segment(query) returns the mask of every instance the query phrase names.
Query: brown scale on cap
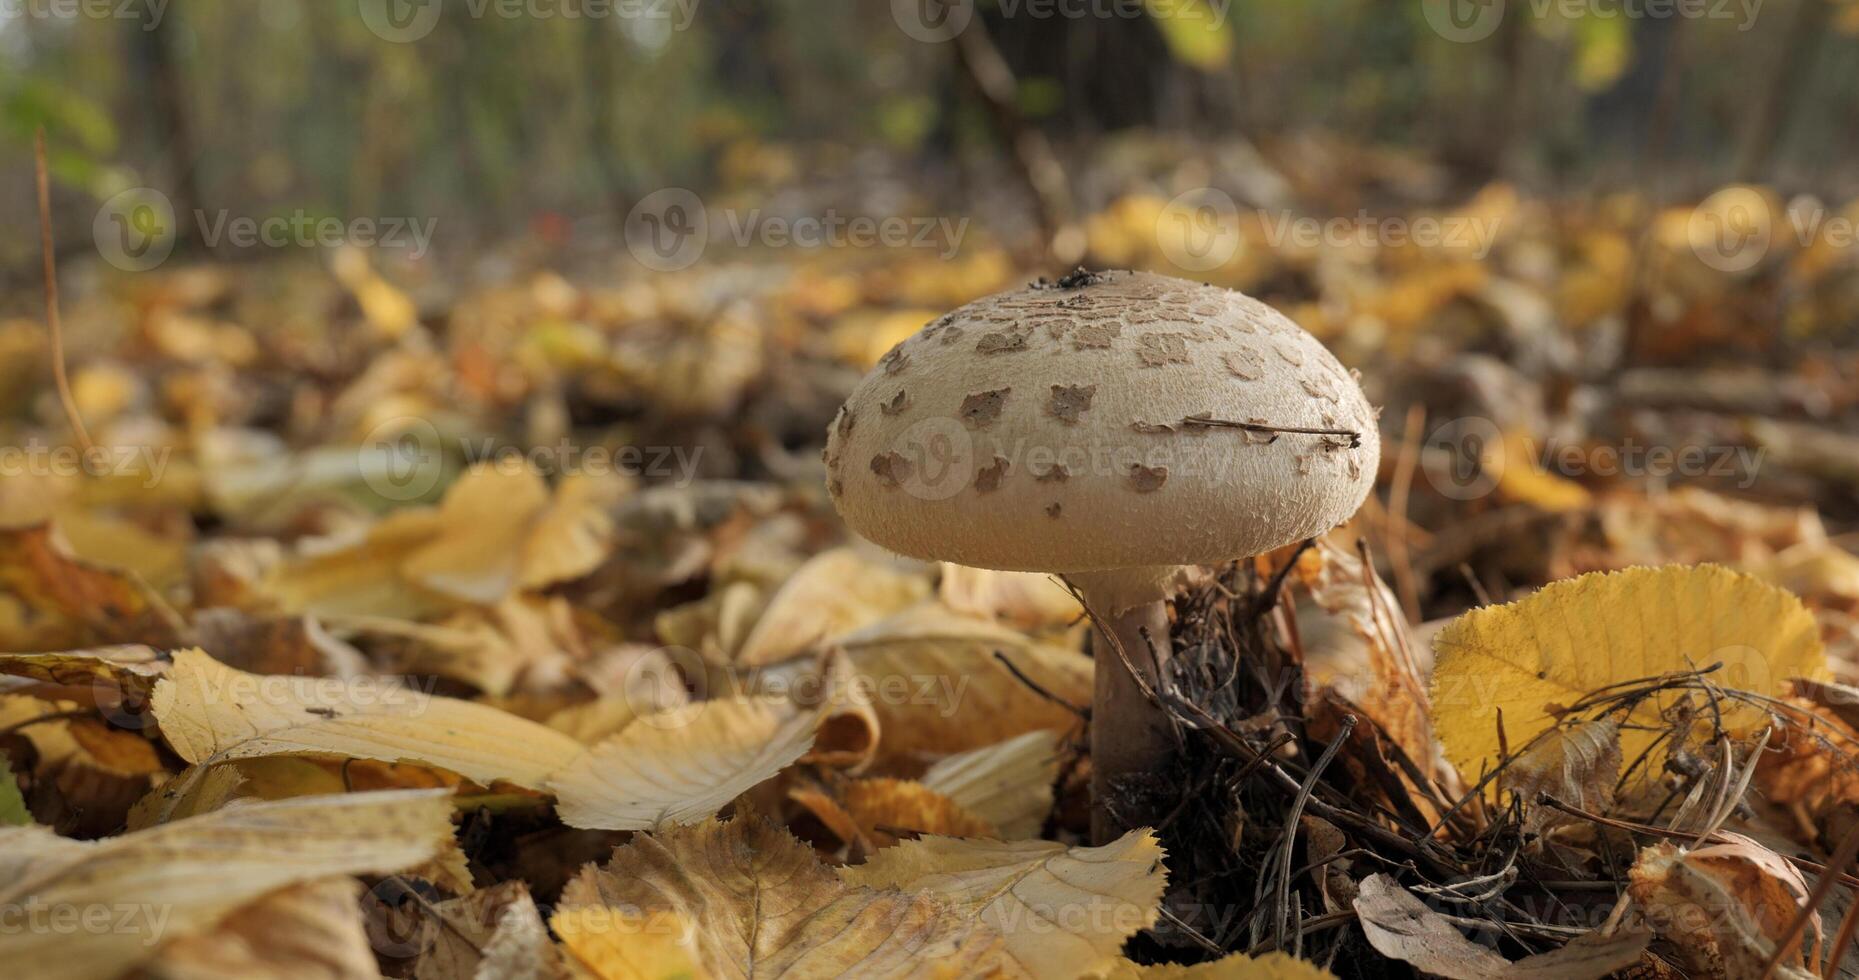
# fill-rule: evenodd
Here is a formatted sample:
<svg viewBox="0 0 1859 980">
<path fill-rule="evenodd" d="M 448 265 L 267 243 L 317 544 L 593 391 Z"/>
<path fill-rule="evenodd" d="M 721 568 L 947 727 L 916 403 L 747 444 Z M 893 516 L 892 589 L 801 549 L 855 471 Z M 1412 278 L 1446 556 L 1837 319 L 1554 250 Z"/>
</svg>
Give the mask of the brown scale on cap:
<svg viewBox="0 0 1859 980">
<path fill-rule="evenodd" d="M 981 493 L 991 493 L 999 488 L 1010 467 L 1009 460 L 996 454 L 991 464 L 978 470 L 974 482 L 974 488 Z"/>
<path fill-rule="evenodd" d="M 1083 413 L 1089 410 L 1097 390 L 1097 385 L 1055 385 L 1051 385 L 1051 394 L 1046 406 L 1047 413 L 1067 425 L 1076 425 Z"/>
<path fill-rule="evenodd" d="M 1167 482 L 1169 470 L 1166 466 L 1149 467 L 1138 464 L 1131 464 L 1129 475 L 1131 485 L 1137 492 L 1148 493 L 1158 490 Z"/>
<path fill-rule="evenodd" d="M 889 488 L 895 488 L 910 477 L 913 471 L 913 466 L 908 459 L 895 451 L 891 451 L 875 457 L 871 460 L 870 467 L 872 473 L 876 475 L 880 483 Z"/>
<path fill-rule="evenodd" d="M 984 355 L 1020 352 L 1028 350 L 1027 338 L 1023 335 L 1008 333 L 995 332 L 982 335 L 976 347 L 976 352 Z"/>
<path fill-rule="evenodd" d="M 886 376 L 895 375 L 903 371 L 908 365 L 909 355 L 904 352 L 901 344 L 888 351 L 880 360 L 879 365 Z"/>
<path fill-rule="evenodd" d="M 1156 367 L 1179 363 L 1184 364 L 1190 361 L 1186 346 L 1186 339 L 1182 334 L 1157 332 L 1142 334 L 1136 353 L 1142 364 L 1148 367 Z"/>
<path fill-rule="evenodd" d="M 907 391 L 900 388 L 891 400 L 881 403 L 880 408 L 882 414 L 889 416 L 897 415 L 904 411 L 909 405 L 909 397 Z"/>
<path fill-rule="evenodd" d="M 1061 483 L 1067 481 L 1071 475 L 1069 469 L 1062 463 L 1054 462 L 1048 469 L 1041 473 L 1037 473 L 1034 477 L 1037 482 L 1048 483 Z"/>
<path fill-rule="evenodd" d="M 1263 377 L 1266 370 L 1264 359 L 1255 349 L 1248 347 L 1241 347 L 1222 353 L 1222 362 L 1231 374 L 1245 381 L 1256 381 Z"/>
<path fill-rule="evenodd" d="M 968 395 L 961 404 L 961 416 L 963 424 L 971 430 L 984 429 L 991 425 L 1000 417 L 1011 388 L 1001 388 Z"/>
</svg>

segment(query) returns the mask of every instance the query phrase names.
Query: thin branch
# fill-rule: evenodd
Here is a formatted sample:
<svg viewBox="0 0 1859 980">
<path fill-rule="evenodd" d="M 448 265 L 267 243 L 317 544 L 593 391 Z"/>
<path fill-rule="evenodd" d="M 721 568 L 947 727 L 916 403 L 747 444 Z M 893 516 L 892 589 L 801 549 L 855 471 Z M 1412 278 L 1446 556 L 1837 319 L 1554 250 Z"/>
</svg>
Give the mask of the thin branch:
<svg viewBox="0 0 1859 980">
<path fill-rule="evenodd" d="M 50 336 L 53 375 L 60 402 L 74 435 L 87 456 L 95 449 L 81 417 L 67 377 L 62 326 L 60 314 L 50 204 L 49 178 L 44 130 L 42 126 L 36 130 L 34 146 L 38 205 L 48 329 Z"/>
</svg>

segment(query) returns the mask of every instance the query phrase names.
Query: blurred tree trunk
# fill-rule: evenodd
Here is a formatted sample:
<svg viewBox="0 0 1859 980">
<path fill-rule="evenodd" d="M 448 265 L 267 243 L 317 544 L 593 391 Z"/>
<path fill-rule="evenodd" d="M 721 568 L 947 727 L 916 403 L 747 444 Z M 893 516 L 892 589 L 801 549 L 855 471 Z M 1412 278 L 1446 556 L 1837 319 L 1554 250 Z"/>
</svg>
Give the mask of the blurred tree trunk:
<svg viewBox="0 0 1859 980">
<path fill-rule="evenodd" d="M 1166 112 L 1165 97 L 1172 91 L 1187 91 L 1201 83 L 1178 76 L 1198 73 L 1174 60 L 1159 30 L 1148 17 L 1032 17 L 1023 6 L 1014 17 L 998 9 L 978 10 L 977 15 L 1024 89 L 1051 83 L 1060 96 L 1054 112 L 1040 121 L 1056 135 L 1087 134 L 1098 131 L 1158 125 L 1174 113 Z"/>
<path fill-rule="evenodd" d="M 177 217 L 177 244 L 190 245 L 196 226 L 192 216 L 200 201 L 197 170 L 199 160 L 185 92 L 184 80 L 174 54 L 174 38 L 180 11 L 170 11 L 151 26 L 133 18 L 125 21 L 128 75 L 131 81 L 130 91 L 137 94 L 136 108 L 125 115 L 145 120 L 145 134 L 149 145 L 158 148 L 167 169 L 165 188 Z"/>
</svg>

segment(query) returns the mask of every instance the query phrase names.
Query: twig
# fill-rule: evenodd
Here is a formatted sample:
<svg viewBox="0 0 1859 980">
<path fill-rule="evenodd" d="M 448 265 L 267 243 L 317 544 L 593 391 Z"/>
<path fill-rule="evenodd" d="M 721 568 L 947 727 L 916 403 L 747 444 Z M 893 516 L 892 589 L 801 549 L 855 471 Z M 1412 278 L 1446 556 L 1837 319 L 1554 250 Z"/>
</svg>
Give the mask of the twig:
<svg viewBox="0 0 1859 980">
<path fill-rule="evenodd" d="M 1284 942 L 1289 906 L 1289 893 L 1298 823 L 1317 781 L 1352 733 L 1357 721 L 1354 716 L 1346 715 L 1342 718 L 1341 729 L 1314 763 L 1302 784 L 1287 816 L 1284 828 L 1280 878 L 1277 884 L 1278 900 L 1277 905 L 1278 913 L 1274 936 L 1282 948 Z"/>
<path fill-rule="evenodd" d="M 1699 833 L 1651 825 L 1604 816 L 1564 802 L 1546 793 L 1539 796 L 1539 802 L 1580 818 L 1609 827 L 1653 836 L 1682 838 L 1694 841 L 1708 840 L 1713 843 L 1737 843 L 1718 832 L 1707 838 Z M 1807 859 L 1776 852 L 1781 857 L 1799 869 L 1818 875 L 1833 875 L 1850 887 L 1859 888 L 1859 877 L 1841 872 Z"/>
<path fill-rule="evenodd" d="M 1418 592 L 1406 534 L 1409 497 L 1419 457 L 1418 449 L 1426 412 L 1424 404 L 1417 402 L 1410 406 L 1405 421 L 1402 446 L 1397 460 L 1389 495 L 1388 512 L 1398 519 L 1387 522 L 1388 556 L 1403 613 L 1409 622 L 1418 622 L 1420 618 Z"/>
<path fill-rule="evenodd" d="M 1348 448 L 1360 448 L 1361 434 L 1354 430 L 1329 428 L 1280 426 L 1262 423 L 1218 419 L 1205 415 L 1185 416 L 1181 423 L 1188 425 L 1221 428 L 1231 428 L 1274 435 L 1289 433 L 1341 437 L 1349 440 Z"/>
<path fill-rule="evenodd" d="M 38 205 L 48 329 L 50 336 L 53 375 L 60 402 L 71 429 L 87 457 L 95 448 L 81 417 L 67 376 L 56 272 L 50 205 L 49 179 L 44 130 L 42 126 L 36 130 L 34 146 Z"/>
<path fill-rule="evenodd" d="M 1264 589 L 1259 593 L 1252 606 L 1251 613 L 1254 617 L 1261 615 L 1275 605 L 1284 584 L 1289 574 L 1295 567 L 1300 557 L 1317 543 L 1313 537 L 1300 542 L 1295 550 L 1281 567 L 1276 570 Z"/>
</svg>

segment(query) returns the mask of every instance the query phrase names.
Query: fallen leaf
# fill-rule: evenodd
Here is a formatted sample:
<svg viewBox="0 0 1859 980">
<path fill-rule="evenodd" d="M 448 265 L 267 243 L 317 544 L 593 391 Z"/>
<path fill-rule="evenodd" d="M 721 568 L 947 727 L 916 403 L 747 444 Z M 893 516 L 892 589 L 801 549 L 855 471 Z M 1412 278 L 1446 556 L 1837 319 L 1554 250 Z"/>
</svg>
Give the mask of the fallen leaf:
<svg viewBox="0 0 1859 980">
<path fill-rule="evenodd" d="M 1828 671 L 1815 620 L 1797 598 L 1755 578 L 1711 565 L 1627 569 L 1554 582 L 1523 601 L 1473 610 L 1448 625 L 1434 640 L 1437 659 L 1431 693 L 1438 733 L 1450 760 L 1470 779 L 1496 765 L 1500 752 L 1496 721 L 1499 708 L 1511 746 L 1521 746 L 1556 722 L 1551 710 L 1621 682 L 1724 664 L 1710 679 L 1717 684 L 1767 695 L 1785 693 L 1790 677 L 1823 678 Z M 1667 727 L 1658 715 L 1680 695 L 1661 692 L 1646 698 L 1627 718 L 1651 730 L 1621 730 L 1622 756 L 1637 759 Z M 1763 724 L 1767 713 L 1743 703 L 1725 702 L 1721 723 L 1733 733 Z M 1658 757 L 1640 771 L 1659 772 Z"/>
<path fill-rule="evenodd" d="M 141 643 L 170 647 L 178 641 L 178 621 L 156 593 L 129 573 L 77 559 L 55 543 L 49 524 L 20 528 L 0 528 L 0 595 L 17 604 L 21 621 L 15 629 L 0 632 L 0 648 L 33 650 L 64 649 L 115 643 Z"/>
<path fill-rule="evenodd" d="M 930 593 L 927 580 L 921 575 L 906 573 L 848 547 L 822 553 L 807 561 L 775 593 L 736 654 L 735 663 L 748 668 L 781 662 L 813 651 L 824 640 L 876 621 L 921 601 Z"/>
<path fill-rule="evenodd" d="M 1369 943 L 1381 954 L 1407 963 L 1419 971 L 1453 980 L 1599 980 L 1638 962 L 1652 934 L 1624 930 L 1609 936 L 1594 932 L 1583 934 L 1560 948 L 1511 962 L 1491 949 L 1468 940 L 1450 921 L 1386 875 L 1375 873 L 1362 881 L 1354 905 Z"/>
<path fill-rule="evenodd" d="M 486 785 L 500 780 L 530 789 L 542 789 L 550 776 L 582 755 L 583 747 L 565 734 L 487 706 L 432 695 L 391 679 L 344 679 L 253 675 L 227 668 L 196 649 L 176 652 L 172 670 L 156 685 L 152 704 L 164 738 L 184 760 L 194 764 L 275 755 L 318 754 L 393 762 L 405 760 L 449 770 Z"/>
<path fill-rule="evenodd" d="M 428 932 L 431 941 L 420 952 L 414 971 L 415 980 L 451 980 L 455 978 L 480 978 L 484 980 L 538 980 L 566 976 L 559 952 L 550 940 L 539 911 L 526 886 L 521 881 L 511 881 L 435 905 L 435 911 L 445 924 L 433 923 Z"/>
<path fill-rule="evenodd" d="M 1113 964 L 1127 938 L 1156 923 L 1167 877 L 1161 848 L 1151 831 L 1136 830 L 1103 847 L 1071 847 L 1048 841 L 1005 842 L 941 837 L 917 838 L 877 852 L 863 865 L 841 869 L 840 875 L 851 884 L 931 894 L 1002 935 L 1007 957 L 1028 975 L 1081 976 Z"/>
<path fill-rule="evenodd" d="M 873 692 L 870 701 L 880 721 L 879 758 L 891 762 L 928 761 L 948 754 L 983 747 L 1033 730 L 1069 728 L 1079 720 L 1075 714 L 1030 689 L 999 661 L 997 652 L 1048 693 L 1078 707 L 1091 703 L 1092 661 L 1076 651 L 1037 643 L 1022 634 L 927 603 L 837 638 L 835 645 L 844 652 L 852 674 Z"/>
<path fill-rule="evenodd" d="M 943 562 L 938 594 L 942 603 L 958 613 L 996 621 L 1012 628 L 1032 633 L 1061 630 L 1084 620 L 1084 610 L 1073 594 L 1051 575 L 975 568 Z"/>
<path fill-rule="evenodd" d="M 1520 797 L 1526 810 L 1525 830 L 1538 833 L 1565 814 L 1553 808 L 1536 805 L 1540 793 L 1548 793 L 1560 800 L 1597 814 L 1607 812 L 1612 808 L 1622 759 L 1618 723 L 1607 717 L 1555 731 L 1514 757 L 1499 778 L 1500 787 Z"/>
<path fill-rule="evenodd" d="M 1649 924 L 1683 956 L 1688 967 L 1700 976 L 1759 976 L 1810 892 L 1800 872 L 1779 855 L 1748 838 L 1730 834 L 1731 842 L 1687 850 L 1665 842 L 1642 848 L 1629 874 L 1629 892 L 1642 909 Z M 1796 946 L 1783 955 L 1779 976 L 1812 977 L 1797 940 Z M 1817 950 L 1821 944 L 1821 925 L 1817 911 L 1810 920 Z"/>
<path fill-rule="evenodd" d="M 1059 734 L 1052 730 L 1029 732 L 996 744 L 947 757 L 930 766 L 920 780 L 924 786 L 939 793 L 971 813 L 993 824 L 1006 839 L 1037 837 L 1054 803 L 1053 785 L 1060 769 Z"/>
<path fill-rule="evenodd" d="M 829 792 L 811 788 L 791 790 L 789 796 L 808 808 L 844 842 L 859 841 L 869 849 L 887 847 L 908 836 L 923 834 L 959 837 L 997 837 L 999 832 L 987 822 L 940 794 L 914 781 L 884 778 L 846 780 Z"/>
<path fill-rule="evenodd" d="M 1140 965 L 1126 959 L 1120 961 L 1104 975 L 1105 980 L 1331 980 L 1332 974 L 1307 961 L 1279 952 L 1274 952 L 1255 957 L 1238 952 L 1215 960 L 1190 965 L 1174 964 Z"/>
<path fill-rule="evenodd" d="M 0 891 L 0 905 L 42 909 L 44 915 L 104 925 L 87 931 L 84 942 L 71 943 L 65 929 L 51 926 L 0 932 L 0 956 L 13 963 L 32 963 L 35 976 L 56 980 L 116 976 L 153 954 L 157 945 L 206 930 L 230 913 L 277 889 L 334 875 L 393 872 L 431 858 L 452 834 L 450 804 L 443 792 L 398 791 L 243 805 L 90 844 L 64 840 L 38 828 L 0 829 L 0 869 L 11 871 Z"/>
<path fill-rule="evenodd" d="M 294 980 L 305 976 L 335 980 L 367 980 L 381 976 L 357 902 L 363 888 L 351 877 L 328 877 L 282 888 L 232 913 L 210 930 L 165 944 L 147 970 L 155 976 L 182 977 L 192 980 Z"/>
<path fill-rule="evenodd" d="M 1001 938 L 984 925 L 928 895 L 849 885 L 819 861 L 810 848 L 763 819 L 740 818 L 726 823 L 716 821 L 639 836 L 618 850 L 605 867 L 586 869 L 565 888 L 553 922 L 579 960 L 600 965 L 602 977 L 659 976 L 686 955 L 700 975 L 723 978 L 770 978 L 856 975 L 874 977 L 987 975 L 1006 967 Z M 609 909 L 622 914 L 590 915 L 589 910 Z"/>
<path fill-rule="evenodd" d="M 700 821 L 715 814 L 729 802 L 799 759 L 811 746 L 820 715 L 778 698 L 738 698 L 697 703 L 637 720 L 582 755 L 548 781 L 548 788 L 557 798 L 557 812 L 564 823 L 574 827 L 615 830 L 642 830 Z"/>
</svg>

